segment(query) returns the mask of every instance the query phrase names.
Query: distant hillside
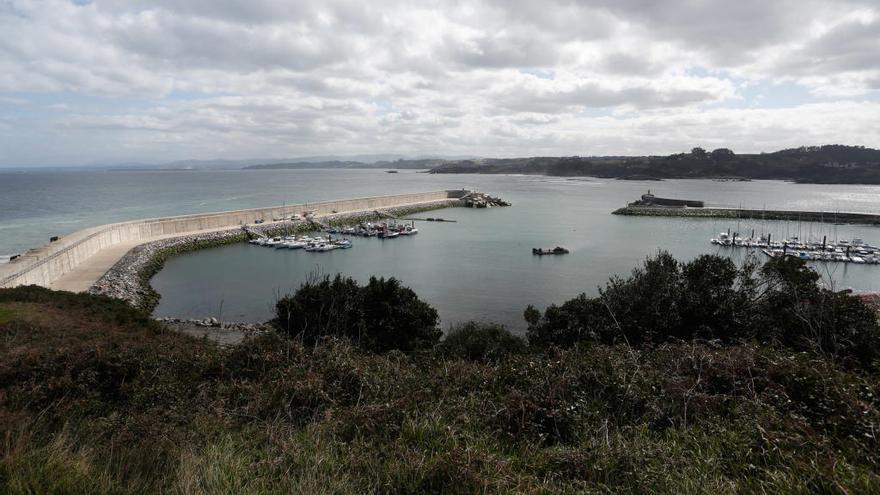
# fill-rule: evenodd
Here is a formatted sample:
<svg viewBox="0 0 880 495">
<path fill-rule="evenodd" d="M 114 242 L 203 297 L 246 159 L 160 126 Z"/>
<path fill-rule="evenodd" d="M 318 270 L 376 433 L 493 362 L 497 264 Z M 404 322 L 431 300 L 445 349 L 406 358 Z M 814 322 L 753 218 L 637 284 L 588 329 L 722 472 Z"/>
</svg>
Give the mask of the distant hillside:
<svg viewBox="0 0 880 495">
<path fill-rule="evenodd" d="M 328 161 L 301 161 L 277 163 L 270 163 L 247 166 L 242 168 L 249 169 L 296 169 L 319 168 L 378 168 L 401 169 L 431 169 L 451 162 L 449 160 L 432 158 L 424 158 L 422 159 L 399 159 L 392 161 L 384 160 L 375 162 L 330 160 Z"/>
<path fill-rule="evenodd" d="M 336 161 L 312 162 L 292 162 L 272 163 L 253 165 L 242 167 L 245 169 L 298 169 L 323 168 L 372 168 L 374 164 L 369 164 L 353 161 Z"/>
<path fill-rule="evenodd" d="M 625 179 L 728 178 L 791 180 L 806 183 L 849 183 L 880 184 L 880 150 L 860 146 L 827 145 L 789 149 L 768 153 L 739 155 L 725 148 L 708 151 L 697 147 L 689 152 L 664 156 L 624 157 L 541 157 L 502 159 L 466 160 L 448 162 L 432 169 L 430 173 L 511 173 L 559 176 L 588 176 Z"/>
<path fill-rule="evenodd" d="M 475 158 L 469 155 L 427 155 L 409 156 L 397 154 L 361 154 L 359 155 L 320 155 L 301 157 L 279 158 L 218 159 L 195 159 L 156 163 L 138 162 L 82 165 L 77 168 L 122 171 L 158 170 L 229 170 L 252 169 L 291 169 L 314 168 L 414 168 L 429 169 L 451 161 L 465 160 Z"/>
</svg>

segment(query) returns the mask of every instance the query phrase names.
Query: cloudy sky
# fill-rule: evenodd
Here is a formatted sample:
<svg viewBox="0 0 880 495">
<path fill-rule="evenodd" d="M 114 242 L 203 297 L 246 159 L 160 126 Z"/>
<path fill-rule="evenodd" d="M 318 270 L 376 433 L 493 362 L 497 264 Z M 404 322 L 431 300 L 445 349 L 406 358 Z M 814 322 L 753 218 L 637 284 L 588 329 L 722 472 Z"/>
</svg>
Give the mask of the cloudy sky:
<svg viewBox="0 0 880 495">
<path fill-rule="evenodd" d="M 305 0 L 0 0 L 0 166 L 166 161 L 179 159 L 262 158 L 333 154 L 383 153 L 502 156 L 672 153 L 699 145 L 709 148 L 727 146 L 741 152 L 767 151 L 806 144 L 843 143 L 880 147 L 880 3 L 876 0 L 487 0 L 483 1 Z"/>
</svg>

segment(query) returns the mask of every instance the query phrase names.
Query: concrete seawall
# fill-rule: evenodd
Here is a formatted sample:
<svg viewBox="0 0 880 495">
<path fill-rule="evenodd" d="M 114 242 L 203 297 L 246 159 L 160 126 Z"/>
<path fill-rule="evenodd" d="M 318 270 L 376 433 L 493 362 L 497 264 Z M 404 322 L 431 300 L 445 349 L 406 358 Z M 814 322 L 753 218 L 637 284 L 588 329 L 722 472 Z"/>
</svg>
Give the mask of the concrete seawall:
<svg viewBox="0 0 880 495">
<path fill-rule="evenodd" d="M 211 213 L 186 215 L 130 221 L 104 225 L 77 231 L 47 245 L 29 251 L 16 260 L 0 266 L 0 287 L 11 287 L 31 284 L 49 286 L 62 277 L 78 269 L 88 260 L 96 266 L 94 272 L 83 275 L 85 280 L 97 279 L 130 249 L 143 243 L 197 233 L 224 230 L 263 220 L 269 225 L 273 219 L 312 211 L 318 217 L 336 214 L 417 205 L 462 197 L 470 191 L 451 190 L 318 202 Z M 106 258 L 95 264 L 95 258 Z"/>
<path fill-rule="evenodd" d="M 868 225 L 880 225 L 880 215 L 876 214 L 844 212 L 828 212 L 785 210 L 761 210 L 726 208 L 684 208 L 662 207 L 629 206 L 613 211 L 614 215 L 646 216 L 683 217 L 702 218 L 721 218 L 767 220 L 797 221 Z"/>
</svg>

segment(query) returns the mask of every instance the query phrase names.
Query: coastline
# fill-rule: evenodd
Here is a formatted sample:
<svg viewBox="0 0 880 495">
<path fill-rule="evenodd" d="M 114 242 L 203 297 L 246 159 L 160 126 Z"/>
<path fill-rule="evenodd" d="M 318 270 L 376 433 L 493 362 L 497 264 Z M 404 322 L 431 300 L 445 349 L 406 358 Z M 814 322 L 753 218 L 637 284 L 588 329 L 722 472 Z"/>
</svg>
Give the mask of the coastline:
<svg viewBox="0 0 880 495">
<path fill-rule="evenodd" d="M 801 185 L 834 185 L 875 186 L 880 185 L 880 179 L 875 180 L 830 178 L 826 178 L 822 180 L 787 175 L 771 176 L 722 176 L 709 174 L 705 175 L 618 175 L 602 173 L 588 174 L 551 173 L 539 170 L 529 171 L 514 169 L 490 169 L 484 170 L 462 169 L 457 168 L 451 169 L 429 169 L 423 173 L 445 175 L 459 174 L 464 175 L 510 175 L 578 179 L 595 179 L 627 181 L 663 182 L 673 180 L 706 180 L 726 182 L 778 181 Z"/>
</svg>

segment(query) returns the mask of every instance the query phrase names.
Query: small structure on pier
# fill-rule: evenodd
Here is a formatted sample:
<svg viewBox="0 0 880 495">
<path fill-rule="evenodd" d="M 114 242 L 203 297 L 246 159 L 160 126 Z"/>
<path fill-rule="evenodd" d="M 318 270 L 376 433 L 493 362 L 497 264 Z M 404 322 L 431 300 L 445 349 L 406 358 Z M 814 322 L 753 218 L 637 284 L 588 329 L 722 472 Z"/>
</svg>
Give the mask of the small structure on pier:
<svg viewBox="0 0 880 495">
<path fill-rule="evenodd" d="M 629 206 L 663 207 L 681 207 L 700 208 L 704 207 L 704 202 L 696 200 L 678 199 L 656 197 L 649 189 L 647 193 L 642 195 L 641 199 L 629 204 Z"/>
</svg>

